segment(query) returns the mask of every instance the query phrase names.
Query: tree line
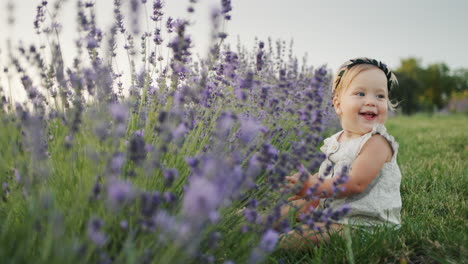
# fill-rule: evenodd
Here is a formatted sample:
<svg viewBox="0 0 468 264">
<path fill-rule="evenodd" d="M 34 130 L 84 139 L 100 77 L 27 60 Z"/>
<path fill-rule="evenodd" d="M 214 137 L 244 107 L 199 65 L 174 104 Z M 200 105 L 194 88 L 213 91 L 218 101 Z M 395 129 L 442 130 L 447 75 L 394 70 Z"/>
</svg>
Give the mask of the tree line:
<svg viewBox="0 0 468 264">
<path fill-rule="evenodd" d="M 462 99 L 468 97 L 468 69 L 464 68 L 460 68 L 452 71 L 445 63 L 438 63 L 430 64 L 425 67 L 422 64 L 420 59 L 412 57 L 401 59 L 400 65 L 395 72 L 399 82 L 399 86 L 392 91 L 391 98 L 399 103 L 399 107 L 403 114 L 412 114 L 418 112 L 428 112 L 439 111 L 446 108 L 449 102 L 455 98 Z"/>
</svg>

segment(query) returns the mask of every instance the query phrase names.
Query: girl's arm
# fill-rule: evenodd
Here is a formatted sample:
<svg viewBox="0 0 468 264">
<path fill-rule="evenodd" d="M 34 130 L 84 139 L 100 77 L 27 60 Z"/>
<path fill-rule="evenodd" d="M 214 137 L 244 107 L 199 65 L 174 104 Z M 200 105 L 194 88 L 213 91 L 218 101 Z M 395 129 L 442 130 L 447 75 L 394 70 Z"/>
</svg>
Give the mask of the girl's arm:
<svg viewBox="0 0 468 264">
<path fill-rule="evenodd" d="M 349 177 L 348 181 L 343 184 L 344 190 L 339 193 L 337 197 L 339 198 L 349 196 L 363 192 L 367 187 L 377 176 L 385 163 L 391 160 L 392 154 L 392 150 L 390 145 L 384 137 L 380 135 L 373 135 L 365 144 L 362 148 L 360 153 L 352 164 L 348 177 Z M 322 198 L 326 198 L 333 195 L 333 183 L 338 179 L 336 177 L 320 181 L 316 175 L 314 175 L 309 177 L 308 181 L 300 191 L 294 196 L 289 199 L 294 200 L 302 198 L 310 187 L 316 186 L 318 183 L 317 195 Z M 286 178 L 291 181 L 291 176 Z"/>
</svg>

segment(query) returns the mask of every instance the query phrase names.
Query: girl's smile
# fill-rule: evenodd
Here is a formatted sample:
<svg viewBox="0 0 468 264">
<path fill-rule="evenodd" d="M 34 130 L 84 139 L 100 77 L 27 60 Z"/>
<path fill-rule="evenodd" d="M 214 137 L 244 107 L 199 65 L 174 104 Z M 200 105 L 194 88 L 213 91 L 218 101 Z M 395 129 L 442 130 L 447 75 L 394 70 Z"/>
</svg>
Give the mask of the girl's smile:
<svg viewBox="0 0 468 264">
<path fill-rule="evenodd" d="M 361 112 L 358 114 L 362 116 L 367 120 L 374 120 L 376 118 L 377 114 L 372 112 L 373 111 L 369 111 L 365 112 Z"/>
</svg>

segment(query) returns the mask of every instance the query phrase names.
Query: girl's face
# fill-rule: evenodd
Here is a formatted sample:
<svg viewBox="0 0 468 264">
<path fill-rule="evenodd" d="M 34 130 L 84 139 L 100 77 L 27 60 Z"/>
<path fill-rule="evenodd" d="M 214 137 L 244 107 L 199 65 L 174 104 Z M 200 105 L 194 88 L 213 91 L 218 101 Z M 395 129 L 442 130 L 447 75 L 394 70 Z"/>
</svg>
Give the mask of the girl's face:
<svg viewBox="0 0 468 264">
<path fill-rule="evenodd" d="M 383 71 L 377 68 L 372 68 L 360 72 L 352 81 L 338 96 L 333 99 L 333 103 L 336 111 L 340 119 L 341 125 L 348 137 L 358 137 L 370 132 L 375 124 L 384 124 L 387 118 L 387 104 L 388 98 L 387 83 L 387 79 Z"/>
</svg>

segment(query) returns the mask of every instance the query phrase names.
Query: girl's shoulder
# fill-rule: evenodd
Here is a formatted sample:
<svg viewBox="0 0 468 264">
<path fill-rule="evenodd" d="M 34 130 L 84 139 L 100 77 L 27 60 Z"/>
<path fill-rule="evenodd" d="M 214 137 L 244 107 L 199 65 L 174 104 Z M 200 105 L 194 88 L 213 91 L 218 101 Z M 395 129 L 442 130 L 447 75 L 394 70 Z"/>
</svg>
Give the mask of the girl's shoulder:
<svg viewBox="0 0 468 264">
<path fill-rule="evenodd" d="M 394 137 L 389 134 L 386 128 L 383 124 L 376 124 L 370 132 L 362 136 L 361 139 L 358 150 L 358 154 L 362 150 L 363 146 L 375 135 L 381 135 L 389 144 L 391 148 L 393 155 L 392 154 L 392 159 L 396 158 L 396 155 L 398 151 L 399 146 Z"/>
</svg>

